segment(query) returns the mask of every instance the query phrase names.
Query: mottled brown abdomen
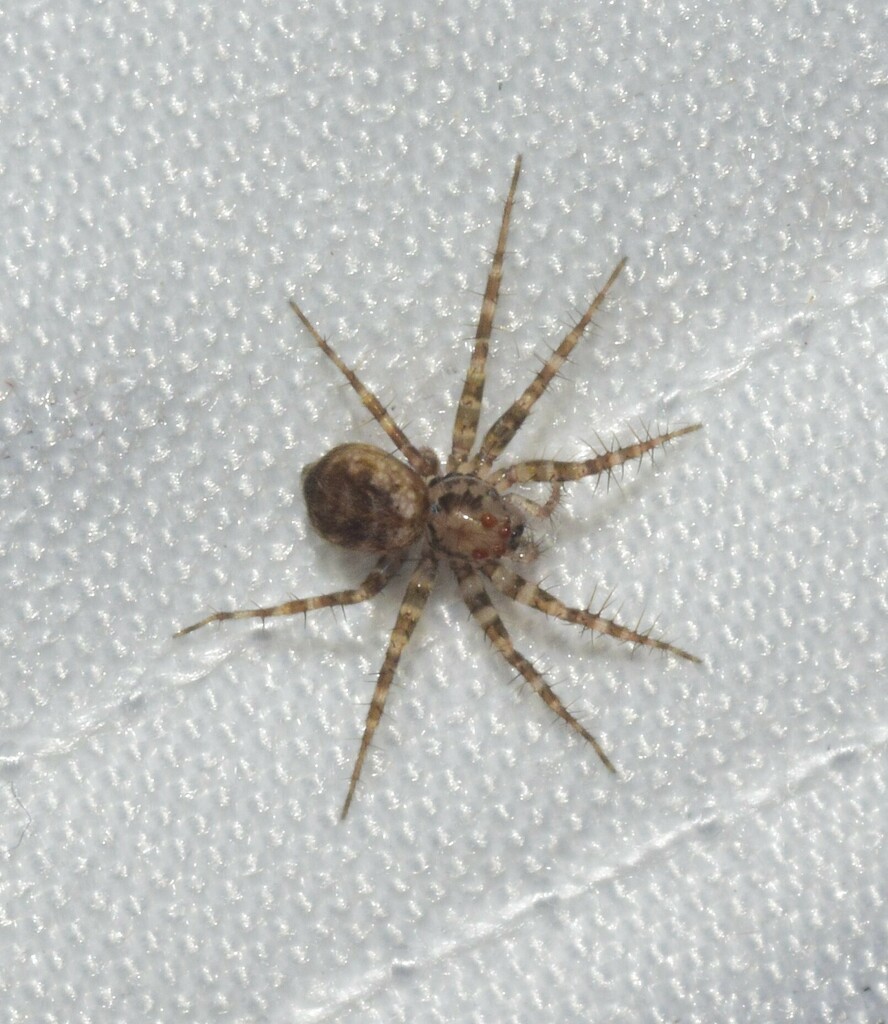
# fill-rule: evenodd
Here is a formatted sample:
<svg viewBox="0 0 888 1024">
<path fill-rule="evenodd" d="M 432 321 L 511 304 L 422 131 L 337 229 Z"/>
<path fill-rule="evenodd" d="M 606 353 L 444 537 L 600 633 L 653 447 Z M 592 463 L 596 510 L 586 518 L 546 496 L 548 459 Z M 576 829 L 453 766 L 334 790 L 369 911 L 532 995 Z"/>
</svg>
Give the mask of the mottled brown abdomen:
<svg viewBox="0 0 888 1024">
<path fill-rule="evenodd" d="M 380 553 L 402 549 L 414 543 L 420 536 L 428 518 L 429 504 L 428 489 L 422 478 L 403 462 L 374 446 L 360 443 L 339 445 L 303 471 L 303 490 L 310 520 L 317 531 L 327 540 L 348 549 Z"/>
</svg>

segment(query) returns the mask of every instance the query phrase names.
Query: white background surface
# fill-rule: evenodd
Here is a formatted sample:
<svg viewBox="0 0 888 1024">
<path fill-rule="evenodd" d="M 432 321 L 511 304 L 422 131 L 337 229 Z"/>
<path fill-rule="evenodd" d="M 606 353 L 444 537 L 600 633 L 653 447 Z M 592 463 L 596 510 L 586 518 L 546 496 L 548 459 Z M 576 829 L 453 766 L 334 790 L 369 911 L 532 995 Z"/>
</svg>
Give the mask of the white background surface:
<svg viewBox="0 0 888 1024">
<path fill-rule="evenodd" d="M 6 1021 L 882 1021 L 888 1011 L 886 875 L 886 257 L 885 20 L 873 4 L 536 4 L 314 5 L 243 0 L 223 5 L 21 4 L 0 18 L 0 583 L 1 587 L 0 977 Z M 444 451 L 514 157 L 525 155 L 489 380 L 488 415 L 513 398 L 622 253 L 631 261 L 597 327 L 514 445 L 515 454 L 575 456 L 599 433 L 702 420 L 706 426 L 609 491 L 574 485 L 534 573 L 575 604 L 613 589 L 624 619 L 651 621 L 705 659 L 701 667 L 643 655 L 507 608 L 514 636 L 613 755 L 621 774 L 609 776 L 489 649 L 445 573 L 402 666 L 350 819 L 337 820 L 369 697 L 403 583 L 365 607 L 257 628 L 238 622 L 172 642 L 170 632 L 215 608 L 249 606 L 349 585 L 365 570 L 308 533 L 298 470 L 338 441 L 384 439 L 287 310 L 292 294 L 419 442 Z"/>
</svg>

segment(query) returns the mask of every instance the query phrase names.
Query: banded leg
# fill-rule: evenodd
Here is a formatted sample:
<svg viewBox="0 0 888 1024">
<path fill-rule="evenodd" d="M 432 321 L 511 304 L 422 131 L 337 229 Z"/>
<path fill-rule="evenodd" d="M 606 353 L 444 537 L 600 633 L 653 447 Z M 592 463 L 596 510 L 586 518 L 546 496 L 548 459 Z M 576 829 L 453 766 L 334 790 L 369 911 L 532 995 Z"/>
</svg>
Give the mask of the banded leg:
<svg viewBox="0 0 888 1024">
<path fill-rule="evenodd" d="M 615 768 L 593 735 L 569 712 L 560 699 L 528 659 L 515 650 L 510 637 L 501 619 L 492 604 L 479 575 L 470 565 L 453 560 L 451 566 L 457 578 L 462 596 L 471 613 L 495 648 L 515 670 L 519 672 L 552 711 L 589 742 L 607 769 L 615 773 Z"/>
<path fill-rule="evenodd" d="M 516 159 L 509 191 L 505 204 L 497 244 L 488 278 L 476 332 L 474 347 L 458 407 L 453 430 L 452 447 L 447 466 L 448 472 L 455 471 L 467 457 L 475 441 L 483 394 L 489 345 L 500 288 L 508 230 L 522 162 L 520 154 Z"/>
<path fill-rule="evenodd" d="M 585 477 L 607 473 L 629 461 L 635 460 L 677 438 L 701 429 L 703 425 L 698 423 L 656 436 L 649 436 L 630 445 L 608 451 L 586 460 L 564 462 L 549 460 L 530 460 L 505 467 L 491 474 L 488 479 L 499 493 L 506 493 L 513 485 L 533 482 L 548 483 L 574 481 Z"/>
<path fill-rule="evenodd" d="M 236 619 L 259 618 L 264 620 L 271 617 L 295 615 L 327 607 L 346 606 L 366 601 L 379 593 L 399 570 L 407 555 L 407 550 L 385 555 L 379 559 L 374 568 L 357 588 L 301 599 L 295 599 L 278 605 L 256 609 L 216 612 L 197 622 L 176 632 L 173 637 L 181 637 L 214 622 Z"/>
<path fill-rule="evenodd" d="M 427 548 L 410 578 L 389 642 L 370 705 L 358 754 L 351 776 L 347 795 L 341 813 L 341 819 L 345 818 L 349 810 L 373 736 L 381 718 L 388 692 L 401 656 L 422 614 L 436 576 L 437 562 L 431 549 Z"/>
<path fill-rule="evenodd" d="M 417 449 L 409 440 L 404 432 L 396 423 L 375 394 L 366 387 L 351 368 L 346 364 L 332 347 L 318 332 L 295 302 L 291 300 L 290 306 L 323 352 L 343 374 L 363 403 L 404 456 L 414 470 L 422 476 L 429 476 L 438 472 L 437 457 L 426 450 Z"/>
<path fill-rule="evenodd" d="M 666 642 L 621 625 L 614 621 L 586 610 L 568 607 L 556 597 L 535 583 L 526 580 L 517 573 L 503 565 L 490 563 L 479 566 L 480 570 L 503 595 L 546 614 L 628 643 L 658 649 L 698 664 L 699 658 Z"/>
<path fill-rule="evenodd" d="M 546 389 L 584 333 L 595 313 L 603 303 L 609 291 L 626 264 L 628 259 L 622 258 L 604 285 L 575 326 L 568 333 L 557 348 L 549 357 L 534 379 L 521 395 L 498 419 L 487 432 L 477 454 L 470 462 L 470 469 L 462 471 L 473 472 L 479 467 L 489 466 L 505 449 L 526 419 L 533 406 Z"/>
</svg>

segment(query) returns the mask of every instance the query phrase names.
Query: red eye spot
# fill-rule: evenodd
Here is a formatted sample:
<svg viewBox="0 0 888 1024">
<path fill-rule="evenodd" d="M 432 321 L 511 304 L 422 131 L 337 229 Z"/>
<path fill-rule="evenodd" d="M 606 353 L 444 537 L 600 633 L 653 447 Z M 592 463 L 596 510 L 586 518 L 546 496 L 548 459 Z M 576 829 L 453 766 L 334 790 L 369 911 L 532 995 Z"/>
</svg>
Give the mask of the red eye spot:
<svg viewBox="0 0 888 1024">
<path fill-rule="evenodd" d="M 497 521 L 496 517 L 490 513 L 483 513 L 480 519 L 481 525 L 486 529 L 491 529 L 496 525 Z"/>
<path fill-rule="evenodd" d="M 500 527 L 499 534 L 502 538 L 509 538 L 512 532 L 511 527 L 508 523 Z"/>
<path fill-rule="evenodd" d="M 476 560 L 486 560 L 489 556 L 489 552 L 485 549 L 474 549 L 472 553 L 472 557 Z"/>
</svg>

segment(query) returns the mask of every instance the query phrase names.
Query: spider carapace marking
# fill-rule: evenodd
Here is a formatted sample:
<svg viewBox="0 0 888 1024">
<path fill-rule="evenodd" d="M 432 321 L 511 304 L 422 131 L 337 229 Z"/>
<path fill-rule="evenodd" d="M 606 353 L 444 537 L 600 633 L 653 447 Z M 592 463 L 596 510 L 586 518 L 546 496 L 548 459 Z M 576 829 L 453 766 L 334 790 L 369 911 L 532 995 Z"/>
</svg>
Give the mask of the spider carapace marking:
<svg viewBox="0 0 888 1024">
<path fill-rule="evenodd" d="M 442 561 L 451 566 L 466 606 L 496 650 L 558 716 L 589 743 L 610 772 L 615 769 L 594 736 L 568 710 L 537 669 L 515 647 L 487 592 L 488 583 L 504 596 L 549 615 L 631 644 L 655 648 L 694 662 L 696 657 L 666 642 L 587 609 L 572 608 L 518 573 L 513 565 L 532 560 L 537 551 L 527 521 L 550 516 L 558 504 L 561 484 L 604 474 L 700 427 L 700 423 L 641 439 L 579 461 L 529 460 L 494 466 L 593 319 L 626 262 L 621 260 L 594 299 L 517 400 L 489 428 L 475 451 L 489 345 L 499 293 L 507 236 L 522 163 L 517 157 L 481 309 L 471 358 L 456 413 L 445 473 L 431 450 L 415 447 L 380 402 L 330 346 L 293 301 L 290 306 L 321 349 L 339 369 L 403 457 L 403 461 L 372 445 L 353 443 L 339 445 L 303 471 L 303 488 L 310 521 L 324 538 L 349 549 L 377 554 L 379 560 L 358 587 L 257 609 L 217 612 L 175 634 L 180 636 L 222 620 L 296 615 L 322 608 L 356 604 L 374 597 L 391 581 L 415 546 L 420 546 L 377 679 L 342 812 L 343 819 L 348 812 L 400 658 L 420 618 Z M 542 504 L 512 491 L 514 485 L 547 484 L 551 493 Z"/>
</svg>

